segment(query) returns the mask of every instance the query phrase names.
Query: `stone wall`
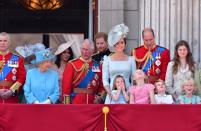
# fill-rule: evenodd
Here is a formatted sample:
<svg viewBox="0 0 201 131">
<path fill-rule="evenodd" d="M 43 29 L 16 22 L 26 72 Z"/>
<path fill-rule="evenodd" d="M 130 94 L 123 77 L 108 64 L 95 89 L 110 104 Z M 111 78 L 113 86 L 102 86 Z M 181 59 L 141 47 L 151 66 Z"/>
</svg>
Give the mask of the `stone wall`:
<svg viewBox="0 0 201 131">
<path fill-rule="evenodd" d="M 99 5 L 100 17 L 99 15 L 100 20 L 99 31 L 107 32 L 108 33 L 111 28 L 116 25 L 121 23 L 125 23 L 129 28 L 130 31 L 129 32 L 127 38 L 127 43 L 126 52 L 128 53 L 134 48 L 138 46 L 139 40 L 139 1 L 137 0 L 99 0 L 100 7 Z"/>
</svg>

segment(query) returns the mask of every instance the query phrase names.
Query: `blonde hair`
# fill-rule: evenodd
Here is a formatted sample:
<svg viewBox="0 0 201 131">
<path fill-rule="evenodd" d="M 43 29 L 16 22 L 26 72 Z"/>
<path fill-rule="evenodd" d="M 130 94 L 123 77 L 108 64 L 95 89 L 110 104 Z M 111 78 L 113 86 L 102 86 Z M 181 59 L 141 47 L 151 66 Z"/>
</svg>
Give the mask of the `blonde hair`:
<svg viewBox="0 0 201 131">
<path fill-rule="evenodd" d="M 193 78 L 188 78 L 184 80 L 181 87 L 182 88 L 182 92 L 185 93 L 184 88 L 185 85 L 189 83 L 192 83 L 194 88 L 193 94 L 194 93 L 195 93 L 197 89 L 196 83 L 195 82 Z"/>
<path fill-rule="evenodd" d="M 137 71 L 141 71 L 143 73 L 144 77 L 144 82 L 147 83 L 148 82 L 148 78 L 147 75 L 142 71 L 144 70 L 138 69 L 133 73 L 132 78 L 133 82 L 132 80 L 134 86 L 135 85 L 137 84 L 135 78 L 136 73 Z"/>
</svg>

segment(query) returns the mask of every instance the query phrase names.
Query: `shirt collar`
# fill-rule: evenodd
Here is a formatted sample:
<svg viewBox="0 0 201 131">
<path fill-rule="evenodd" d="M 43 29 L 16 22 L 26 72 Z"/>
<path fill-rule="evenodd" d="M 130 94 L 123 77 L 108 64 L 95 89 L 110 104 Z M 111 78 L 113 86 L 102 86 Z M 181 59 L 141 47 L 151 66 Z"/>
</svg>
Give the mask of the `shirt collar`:
<svg viewBox="0 0 201 131">
<path fill-rule="evenodd" d="M 157 94 L 158 97 L 166 97 L 168 95 L 164 94 Z"/>
</svg>

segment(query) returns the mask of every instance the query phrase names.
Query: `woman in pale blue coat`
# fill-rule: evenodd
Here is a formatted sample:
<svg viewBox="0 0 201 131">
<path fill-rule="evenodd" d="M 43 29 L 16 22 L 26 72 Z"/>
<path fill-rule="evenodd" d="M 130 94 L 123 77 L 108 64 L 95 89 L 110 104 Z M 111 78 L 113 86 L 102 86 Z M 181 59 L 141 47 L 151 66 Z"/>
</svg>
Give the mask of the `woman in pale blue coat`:
<svg viewBox="0 0 201 131">
<path fill-rule="evenodd" d="M 36 64 L 36 67 L 38 68 L 35 68 L 28 70 L 26 78 L 26 81 L 24 85 L 24 92 L 27 103 L 32 104 L 51 104 L 56 103 L 59 98 L 59 89 L 58 76 L 57 72 L 51 69 L 50 68 L 52 63 L 51 60 L 53 60 L 54 57 L 49 49 L 45 49 L 45 50 L 35 53 L 36 59 L 31 62 L 32 64 Z"/>
<path fill-rule="evenodd" d="M 108 56 L 104 56 L 103 67 L 103 76 L 102 74 L 103 80 L 103 84 L 105 89 L 107 93 L 105 104 L 109 104 L 111 103 L 113 82 L 115 77 L 118 75 L 119 75 L 123 76 L 125 80 L 126 90 L 128 91 L 131 84 L 129 80 L 131 80 L 131 77 L 135 70 L 136 70 L 136 66 L 134 58 L 125 54 L 124 50 L 125 50 L 126 43 L 125 42 L 125 38 L 129 30 L 128 27 L 123 24 L 120 24 L 116 26 L 109 32 L 108 39 L 108 41 L 109 45 L 114 47 L 114 52 L 112 55 Z"/>
</svg>

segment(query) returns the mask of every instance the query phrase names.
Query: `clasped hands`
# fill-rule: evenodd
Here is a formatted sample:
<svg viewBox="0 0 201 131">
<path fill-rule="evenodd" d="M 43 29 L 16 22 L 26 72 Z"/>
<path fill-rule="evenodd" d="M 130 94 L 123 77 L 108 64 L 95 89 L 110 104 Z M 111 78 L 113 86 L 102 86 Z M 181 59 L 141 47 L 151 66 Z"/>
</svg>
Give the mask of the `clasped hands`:
<svg viewBox="0 0 201 131">
<path fill-rule="evenodd" d="M 9 98 L 13 95 L 14 92 L 9 89 L 0 89 L 0 97 L 5 100 Z"/>
<path fill-rule="evenodd" d="M 49 99 L 46 100 L 42 102 L 37 101 L 39 100 L 34 101 L 33 104 L 51 104 L 51 100 Z"/>
</svg>

